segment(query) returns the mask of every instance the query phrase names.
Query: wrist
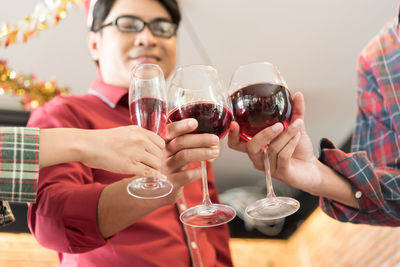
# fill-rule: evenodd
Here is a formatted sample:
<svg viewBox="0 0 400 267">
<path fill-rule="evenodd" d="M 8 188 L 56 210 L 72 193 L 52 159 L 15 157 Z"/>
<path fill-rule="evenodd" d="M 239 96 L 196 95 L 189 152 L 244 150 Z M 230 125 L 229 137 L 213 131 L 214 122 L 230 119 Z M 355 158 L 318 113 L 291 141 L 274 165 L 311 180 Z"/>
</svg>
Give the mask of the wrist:
<svg viewBox="0 0 400 267">
<path fill-rule="evenodd" d="M 323 183 L 325 182 L 323 177 L 326 177 L 327 173 L 328 173 L 332 170 L 327 166 L 325 165 L 316 158 L 314 156 L 313 162 L 314 168 L 313 166 L 313 171 L 310 171 L 310 175 L 312 175 L 312 178 L 308 181 L 311 181 L 305 186 L 304 191 L 305 191 L 312 195 L 317 196 L 321 196 L 325 186 L 327 186 Z"/>
<path fill-rule="evenodd" d="M 345 205 L 352 206 L 350 207 L 358 208 L 358 204 L 352 192 L 350 184 L 347 178 L 327 165 L 320 162 L 319 166 L 320 172 L 320 185 L 316 189 L 318 190 L 314 191 L 315 195 L 322 197 L 339 202 Z"/>
<path fill-rule="evenodd" d="M 69 143 L 69 152 L 71 156 L 72 154 L 72 161 L 84 162 L 86 160 L 84 159 L 88 157 L 88 148 L 91 148 L 88 144 L 90 140 L 88 134 L 86 134 L 87 130 L 77 129 L 72 129 L 70 137 L 68 141 Z"/>
</svg>

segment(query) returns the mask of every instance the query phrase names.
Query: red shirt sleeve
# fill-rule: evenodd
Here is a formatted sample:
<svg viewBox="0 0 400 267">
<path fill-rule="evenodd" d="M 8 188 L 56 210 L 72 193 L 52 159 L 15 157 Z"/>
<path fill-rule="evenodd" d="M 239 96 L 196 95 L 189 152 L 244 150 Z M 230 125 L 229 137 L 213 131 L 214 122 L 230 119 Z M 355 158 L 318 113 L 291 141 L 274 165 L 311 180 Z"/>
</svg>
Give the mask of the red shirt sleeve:
<svg viewBox="0 0 400 267">
<path fill-rule="evenodd" d="M 338 220 L 344 222 L 362 223 L 375 225 L 400 226 L 400 214 L 397 202 L 392 199 L 398 199 L 399 193 L 399 188 L 393 185 L 391 181 L 395 180 L 399 175 L 399 170 L 387 167 L 378 167 L 373 165 L 369 160 L 366 152 L 360 152 L 346 153 L 336 148 L 332 142 L 327 139 L 321 139 L 321 145 L 320 161 L 342 175 L 349 181 L 353 194 L 361 196 L 357 199 L 360 209 L 358 210 L 326 198 L 320 198 L 320 204 L 325 213 Z"/>
<path fill-rule="evenodd" d="M 88 251 L 104 245 L 106 242 L 99 233 L 97 225 L 97 208 L 99 195 L 106 185 L 94 182 L 91 169 L 79 163 L 74 163 L 62 164 L 41 169 L 39 175 L 37 202 L 29 205 L 28 214 L 28 225 L 31 231 L 40 244 L 46 247 L 60 252 L 77 253 Z M 67 127 L 73 127 L 84 128 L 78 124 L 74 114 L 63 105 L 57 105 L 57 101 L 52 101 L 52 105 L 48 105 L 39 108 L 33 112 L 27 125 L 42 128 Z"/>
</svg>

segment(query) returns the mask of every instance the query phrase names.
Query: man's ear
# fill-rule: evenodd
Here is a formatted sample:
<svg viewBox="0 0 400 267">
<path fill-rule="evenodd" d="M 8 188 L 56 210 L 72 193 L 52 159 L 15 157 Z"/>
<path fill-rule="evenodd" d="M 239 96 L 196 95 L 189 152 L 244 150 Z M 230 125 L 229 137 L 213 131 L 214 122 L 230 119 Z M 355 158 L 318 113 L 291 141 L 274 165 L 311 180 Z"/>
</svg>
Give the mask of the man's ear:
<svg viewBox="0 0 400 267">
<path fill-rule="evenodd" d="M 100 38 L 100 34 L 92 31 L 90 31 L 88 35 L 88 47 L 93 60 L 96 61 L 100 60 L 99 59 L 99 50 L 98 52 Z"/>
</svg>

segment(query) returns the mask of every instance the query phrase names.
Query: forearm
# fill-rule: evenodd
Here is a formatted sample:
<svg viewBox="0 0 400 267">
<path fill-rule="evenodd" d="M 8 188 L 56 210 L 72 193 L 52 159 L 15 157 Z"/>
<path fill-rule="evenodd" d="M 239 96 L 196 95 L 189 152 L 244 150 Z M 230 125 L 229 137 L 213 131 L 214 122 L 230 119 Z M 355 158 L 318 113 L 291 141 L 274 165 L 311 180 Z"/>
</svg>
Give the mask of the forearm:
<svg viewBox="0 0 400 267">
<path fill-rule="evenodd" d="M 317 168 L 319 171 L 321 179 L 320 178 L 321 184 L 309 193 L 320 196 L 328 199 L 333 200 L 348 206 L 358 209 L 359 206 L 354 194 L 351 189 L 351 186 L 348 180 L 340 174 L 335 171 L 328 166 L 324 164 L 317 160 Z"/>
<path fill-rule="evenodd" d="M 131 178 L 127 178 L 106 186 L 100 195 L 98 204 L 97 215 L 98 229 L 103 238 L 107 238 L 121 231 L 127 227 L 133 224 L 149 213 L 162 206 L 168 204 L 166 198 L 156 199 L 151 199 L 147 200 L 135 198 L 128 194 L 126 188 L 128 183 L 133 180 Z"/>
<path fill-rule="evenodd" d="M 84 147 L 83 148 L 85 138 L 84 134 L 85 130 L 68 128 L 56 128 L 52 129 L 40 129 L 40 139 L 39 162 L 40 167 L 44 167 L 58 164 L 67 162 L 80 161 L 83 155 Z"/>
</svg>

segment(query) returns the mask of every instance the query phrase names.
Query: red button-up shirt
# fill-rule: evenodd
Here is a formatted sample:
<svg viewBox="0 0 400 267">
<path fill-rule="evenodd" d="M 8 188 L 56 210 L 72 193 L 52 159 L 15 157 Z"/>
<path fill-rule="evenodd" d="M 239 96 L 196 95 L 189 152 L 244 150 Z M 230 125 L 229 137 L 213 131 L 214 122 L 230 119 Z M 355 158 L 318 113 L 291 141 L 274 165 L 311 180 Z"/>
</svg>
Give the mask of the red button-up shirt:
<svg viewBox="0 0 400 267">
<path fill-rule="evenodd" d="M 201 203 L 202 196 L 201 181 L 197 181 L 185 186 L 182 197 L 177 204 L 162 207 L 144 217 L 134 224 L 106 240 L 102 238 L 98 230 L 96 217 L 99 196 L 104 187 L 127 176 L 91 168 L 75 162 L 40 169 L 37 202 L 30 205 L 28 213 L 28 224 L 31 231 L 40 244 L 48 248 L 58 251 L 61 266 L 97 266 L 204 266 L 232 266 L 228 243 L 229 235 L 227 225 L 207 228 L 195 228 L 184 226 L 179 219 L 179 211 Z M 108 85 L 96 80 L 92 85 L 89 94 L 81 96 L 57 97 L 32 113 L 28 125 L 42 128 L 65 127 L 72 127 L 88 129 L 102 129 L 131 124 L 129 114 L 126 89 Z M 213 201 L 218 202 L 217 193 L 211 166 L 208 165 L 209 190 Z"/>
</svg>

